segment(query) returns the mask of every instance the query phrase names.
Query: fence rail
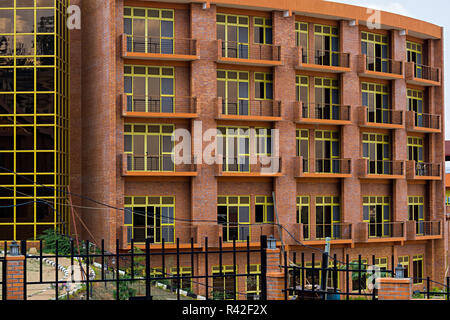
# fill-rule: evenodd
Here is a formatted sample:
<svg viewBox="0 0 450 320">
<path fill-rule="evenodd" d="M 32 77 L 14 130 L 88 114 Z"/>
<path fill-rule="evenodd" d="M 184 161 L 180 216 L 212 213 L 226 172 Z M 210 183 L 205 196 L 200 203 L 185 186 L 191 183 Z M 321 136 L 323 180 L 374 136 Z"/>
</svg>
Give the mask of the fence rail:
<svg viewBox="0 0 450 320">
<path fill-rule="evenodd" d="M 302 113 L 302 118 L 310 119 L 323 120 L 334 120 L 349 121 L 351 118 L 351 106 L 345 106 L 337 104 L 317 103 L 309 103 L 311 104 L 302 103 L 301 106 Z"/>
<path fill-rule="evenodd" d="M 126 99 L 126 112 L 138 112 L 161 113 L 197 113 L 197 105 L 195 97 L 171 96 L 147 96 L 131 95 L 127 95 L 125 99 Z"/>
<path fill-rule="evenodd" d="M 302 63 L 307 63 L 319 65 L 324 66 L 333 66 L 338 67 L 349 68 L 350 64 L 350 53 L 344 53 L 335 51 L 325 50 L 307 50 L 303 47 L 301 50 L 302 59 Z"/>
<path fill-rule="evenodd" d="M 224 115 L 252 116 L 279 117 L 281 116 L 281 102 L 272 100 L 260 100 L 238 99 L 230 99 L 222 98 L 221 114 Z"/>
<path fill-rule="evenodd" d="M 77 245 L 76 240 L 54 242 L 48 245 L 42 241 L 30 243 L 26 241 L 21 241 L 21 253 L 24 257 L 24 280 L 23 289 L 25 299 L 34 297 L 33 287 L 43 285 L 54 290 L 50 297 L 56 300 L 69 298 L 91 300 L 99 300 L 109 296 L 104 291 L 113 292 L 114 300 L 133 299 L 152 299 L 152 292 L 160 287 L 171 288 L 169 300 L 180 299 L 185 296 L 202 300 L 227 298 L 233 300 L 250 298 L 267 299 L 265 276 L 267 271 L 266 238 L 263 234 L 260 238 L 260 245 L 257 249 L 250 246 L 250 239 L 247 237 L 246 245 L 237 247 L 235 239 L 230 245 L 224 248 L 221 237 L 217 245 L 208 247 L 208 237 L 204 238 L 205 250 L 197 250 L 192 237 L 188 246 L 180 247 L 180 240 L 177 238 L 175 247 L 167 248 L 163 239 L 160 250 L 150 250 L 150 239 L 145 240 L 145 249 L 137 250 L 133 239 L 129 251 L 121 251 L 117 239 L 115 252 L 106 251 L 104 240 L 99 247 L 87 240 Z M 255 292 L 250 293 L 237 287 L 238 280 L 243 278 L 246 283 L 259 279 Z M 45 271 L 46 262 L 54 266 L 52 270 L 53 276 L 49 276 Z M 238 257 L 247 261 L 246 268 L 238 269 Z M 79 289 L 69 291 L 70 280 L 74 280 Z M 4 286 L 6 278 L 2 278 L 2 299 L 6 299 Z M 260 268 L 252 271 L 250 262 L 259 264 Z M 6 263 L 7 250 L 0 261 Z M 35 254 L 30 254 L 30 247 L 34 247 Z M 139 287 L 142 292 L 138 293 L 133 287 Z M 64 269 L 63 264 L 71 267 Z M 80 270 L 79 278 L 75 273 Z M 5 274 L 5 266 L 1 270 Z M 50 248 L 52 253 L 46 253 Z M 30 278 L 30 271 L 34 272 Z M 8 247 L 5 241 L 4 248 Z"/>
<path fill-rule="evenodd" d="M 192 39 L 175 38 L 167 37 L 154 37 L 134 36 L 125 34 L 124 36 L 126 43 L 126 48 L 127 52 L 138 53 L 168 54 L 191 55 L 197 55 L 197 45 L 196 40 Z"/>
<path fill-rule="evenodd" d="M 219 40 L 221 43 L 221 56 L 227 58 L 236 58 L 243 59 L 262 60 L 277 61 L 281 61 L 281 47 L 277 45 L 249 43 L 245 43 L 230 41 Z"/>
<path fill-rule="evenodd" d="M 404 62 L 391 59 L 370 56 L 366 56 L 366 69 L 369 71 L 388 73 L 398 75 L 403 75 L 403 63 Z"/>
</svg>

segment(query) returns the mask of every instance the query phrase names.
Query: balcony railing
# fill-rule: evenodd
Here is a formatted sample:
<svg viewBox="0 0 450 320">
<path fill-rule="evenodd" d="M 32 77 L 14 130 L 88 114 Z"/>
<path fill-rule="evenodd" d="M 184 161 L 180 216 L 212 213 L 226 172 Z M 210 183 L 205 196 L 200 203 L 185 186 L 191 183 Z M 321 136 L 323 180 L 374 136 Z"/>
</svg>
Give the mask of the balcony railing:
<svg viewBox="0 0 450 320">
<path fill-rule="evenodd" d="M 297 157 L 296 174 L 297 177 L 312 177 L 316 174 L 318 178 L 321 175 L 330 175 L 338 177 L 340 176 L 344 177 L 352 175 L 352 170 L 351 159 L 315 159 L 313 158 L 309 159 L 305 159 L 302 157 Z"/>
<path fill-rule="evenodd" d="M 440 69 L 420 64 L 417 64 L 413 62 L 406 62 L 406 79 L 408 83 L 426 85 L 430 86 L 435 85 L 440 85 L 441 79 L 440 73 Z"/>
<path fill-rule="evenodd" d="M 441 234 L 441 222 L 439 221 L 416 221 L 416 236 L 425 236 L 423 237 L 430 236 L 440 236 Z"/>
<path fill-rule="evenodd" d="M 343 124 L 351 122 L 351 107 L 334 104 L 318 103 L 312 103 L 308 104 L 301 102 L 296 102 L 296 122 L 306 122 L 315 123 L 315 122 L 324 124 L 328 123 L 333 124 Z"/>
<path fill-rule="evenodd" d="M 378 57 L 368 56 L 364 54 L 358 57 L 358 72 L 363 75 L 367 77 L 379 78 L 384 79 L 402 79 L 404 74 L 403 67 L 403 62 L 391 59 L 384 58 Z"/>
<path fill-rule="evenodd" d="M 189 57 L 193 58 L 198 56 L 198 45 L 195 39 L 172 38 L 156 37 L 149 37 L 126 35 L 123 36 L 124 45 L 123 43 L 124 56 L 126 57 L 128 53 L 135 54 L 144 54 L 143 56 L 137 55 L 129 55 L 134 58 L 139 57 L 145 58 L 154 55 L 171 55 L 183 57 Z M 193 59 L 186 59 L 191 60 Z"/>
<path fill-rule="evenodd" d="M 147 155 L 127 154 L 123 154 L 123 162 L 122 171 L 124 176 L 134 176 L 145 175 L 148 173 L 153 173 L 153 175 L 163 174 L 174 175 L 180 174 L 181 175 L 196 175 L 197 171 L 197 166 L 195 160 L 191 158 L 189 163 L 183 163 L 182 158 L 179 165 L 172 155 Z"/>
<path fill-rule="evenodd" d="M 441 175 L 442 167 L 440 163 L 429 163 L 413 161 L 407 161 L 407 173 L 408 179 L 440 179 Z"/>
<path fill-rule="evenodd" d="M 282 170 L 281 166 L 282 162 L 280 157 L 270 156 L 264 156 L 242 155 L 244 156 L 230 157 L 222 157 L 222 164 L 217 164 L 217 176 L 226 176 L 230 174 L 240 176 L 268 176 L 281 175 Z"/>
<path fill-rule="evenodd" d="M 332 240 L 352 240 L 352 224 L 346 223 L 336 223 L 332 224 L 299 224 L 300 230 L 300 241 L 319 241 L 324 240 L 328 237 Z"/>
<path fill-rule="evenodd" d="M 219 62 L 226 63 L 230 62 L 234 63 L 262 65 L 281 65 L 281 47 L 277 45 L 242 43 L 231 41 L 225 41 L 220 39 L 218 42 L 218 47 L 219 53 L 218 58 Z"/>
<path fill-rule="evenodd" d="M 217 111 L 219 119 L 246 120 L 256 120 L 267 121 L 280 119 L 281 115 L 281 102 L 273 100 L 260 100 L 238 99 L 225 99 L 220 96 L 217 100 Z"/>
<path fill-rule="evenodd" d="M 385 222 L 381 223 L 368 223 L 368 234 L 369 238 L 401 238 L 405 237 L 405 226 L 404 222 Z"/>
<path fill-rule="evenodd" d="M 300 48 L 301 60 L 301 64 L 313 64 L 319 66 L 331 67 L 350 68 L 350 53 L 345 53 L 327 50 L 307 50 L 304 48 Z"/>
<path fill-rule="evenodd" d="M 387 178 L 391 177 L 395 177 L 402 178 L 405 174 L 405 165 L 404 161 L 379 160 L 375 160 L 363 159 L 363 173 L 362 177 L 365 178 L 373 177 L 375 176 Z"/>
<path fill-rule="evenodd" d="M 366 106 L 362 106 L 360 109 L 360 125 L 365 126 L 386 128 L 402 128 L 404 125 L 403 111 L 399 110 L 386 109 L 382 108 L 370 108 Z"/>
<path fill-rule="evenodd" d="M 125 107 L 123 111 L 124 115 L 136 113 L 140 114 L 145 113 L 163 113 L 168 115 L 172 114 L 176 115 L 187 114 L 197 114 L 197 99 L 194 97 L 183 97 L 177 96 L 173 97 L 167 96 L 146 96 L 124 95 L 124 105 Z"/>
<path fill-rule="evenodd" d="M 439 132 L 441 129 L 441 116 L 439 115 L 428 114 L 424 113 L 420 114 L 416 112 L 412 111 L 407 111 L 406 115 L 407 125 L 408 130 L 413 131 L 417 131 L 428 132 L 426 131 L 435 132 Z"/>
</svg>

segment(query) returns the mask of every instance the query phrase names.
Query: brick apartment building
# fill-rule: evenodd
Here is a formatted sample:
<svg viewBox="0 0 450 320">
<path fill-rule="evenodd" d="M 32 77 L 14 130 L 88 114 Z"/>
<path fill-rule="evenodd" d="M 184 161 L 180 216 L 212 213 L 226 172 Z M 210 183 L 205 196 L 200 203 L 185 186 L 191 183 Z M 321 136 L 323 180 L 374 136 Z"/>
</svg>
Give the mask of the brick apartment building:
<svg viewBox="0 0 450 320">
<path fill-rule="evenodd" d="M 55 187 L 54 193 L 41 195 L 39 186 L 22 185 L 18 175 L 2 173 L 12 193 L 1 197 L 3 204 L 15 207 L 2 209 L 1 238 L 34 238 L 45 227 L 53 226 L 70 233 L 77 232 L 95 242 L 105 238 L 107 247 L 129 250 L 131 238 L 139 245 L 150 237 L 153 251 L 160 249 L 163 238 L 169 251 L 179 237 L 182 249 L 190 246 L 191 237 L 198 251 L 204 249 L 204 237 L 208 237 L 210 246 L 217 246 L 219 235 L 229 247 L 234 237 L 239 247 L 249 236 L 252 247 L 258 248 L 260 235 L 273 235 L 288 253 L 313 252 L 301 244 L 323 249 L 326 236 L 331 238 L 331 255 L 369 258 L 375 253 L 379 267 L 392 268 L 392 259 L 408 268 L 408 275 L 443 280 L 447 267 L 447 228 L 445 223 L 443 62 L 443 28 L 421 21 L 385 12 L 370 12 L 365 8 L 316 0 L 269 1 L 239 0 L 195 2 L 184 1 L 72 0 L 70 4 L 81 6 L 82 29 L 70 31 L 70 96 L 67 90 L 69 50 L 62 50 L 68 39 L 60 16 L 68 3 L 62 0 L 5 0 L 0 5 L 0 19 L 16 19 L 0 25 L 3 40 L 27 38 L 18 34 L 28 13 L 37 26 L 27 31 L 39 44 L 29 55 L 36 73 L 37 88 L 31 89 L 37 109 L 28 116 L 19 110 L 21 58 L 15 49 L 8 54 L 14 65 L 1 58 L 0 72 L 12 72 L 11 90 L 2 90 L 1 105 L 11 107 L 1 114 L 2 135 L 12 139 L 6 147 L 12 159 L 1 162 L 14 171 Z M 40 138 L 39 83 L 40 58 L 38 18 L 44 6 L 54 9 L 56 20 L 50 34 L 61 42 L 54 53 L 55 87 L 47 93 L 54 94 L 54 149 L 31 142 L 34 148 L 18 145 L 12 137 L 34 137 L 22 127 L 34 128 L 36 138 Z M 173 163 L 175 129 L 184 129 L 191 134 L 192 150 L 181 154 L 193 163 Z M 218 144 L 216 164 L 205 163 L 201 153 L 208 151 L 210 138 Z M 18 165 L 32 160 L 18 160 L 26 149 L 37 164 L 22 172 Z M 55 203 L 55 211 L 39 202 L 17 206 L 27 200 L 19 192 L 29 194 L 28 200 L 47 199 Z M 52 150 L 56 167 L 49 159 L 39 170 L 41 150 Z M 238 256 L 238 270 L 246 270 L 247 262 L 244 256 Z M 250 290 L 240 281 L 238 290 L 256 295 L 258 289 Z M 218 261 L 210 261 L 210 272 L 218 272 Z M 228 273 L 231 257 L 225 257 L 223 271 Z M 42 209 L 48 211 L 46 223 L 40 221 Z M 42 172 L 56 179 L 45 181 Z M 70 184 L 71 198 L 63 191 Z M 75 205 L 71 215 L 67 202 Z M 217 134 L 216 139 L 207 136 L 211 131 Z M 188 263 L 182 272 L 191 273 Z M 19 120 L 33 123 L 19 126 Z M 251 270 L 258 270 L 258 264 L 251 264 Z M 67 142 L 70 127 L 70 154 Z M 70 99 L 70 118 L 66 109 Z"/>
</svg>

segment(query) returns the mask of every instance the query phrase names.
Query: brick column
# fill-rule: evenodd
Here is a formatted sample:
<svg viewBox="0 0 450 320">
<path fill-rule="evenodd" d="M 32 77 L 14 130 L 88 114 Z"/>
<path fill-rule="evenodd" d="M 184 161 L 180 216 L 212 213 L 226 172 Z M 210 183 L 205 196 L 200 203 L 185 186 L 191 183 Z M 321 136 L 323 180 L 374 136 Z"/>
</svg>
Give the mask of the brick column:
<svg viewBox="0 0 450 320">
<path fill-rule="evenodd" d="M 284 289 L 284 271 L 280 267 L 280 249 L 267 249 L 267 300 L 284 300 L 284 294 L 282 290 Z"/>
<path fill-rule="evenodd" d="M 376 282 L 378 286 L 378 300 L 411 300 L 412 296 L 412 279 L 408 278 L 404 279 L 390 278 L 377 278 Z"/>
<path fill-rule="evenodd" d="M 24 300 L 24 262 L 25 256 L 6 256 L 6 296 L 8 300 Z"/>
</svg>

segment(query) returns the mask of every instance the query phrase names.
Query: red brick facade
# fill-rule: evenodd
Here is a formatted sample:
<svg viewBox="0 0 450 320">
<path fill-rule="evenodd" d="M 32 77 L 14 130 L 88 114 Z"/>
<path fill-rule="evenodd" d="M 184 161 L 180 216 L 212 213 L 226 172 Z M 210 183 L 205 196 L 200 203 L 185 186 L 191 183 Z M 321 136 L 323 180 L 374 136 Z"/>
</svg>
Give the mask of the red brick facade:
<svg viewBox="0 0 450 320">
<path fill-rule="evenodd" d="M 315 197 L 323 195 L 340 197 L 341 222 L 352 224 L 352 237 L 349 242 L 332 241 L 331 254 L 343 260 L 347 253 L 353 258 L 387 257 L 391 268 L 391 257 L 410 256 L 410 271 L 414 255 L 424 255 L 424 275 L 442 282 L 447 264 L 447 228 L 443 228 L 445 219 L 444 201 L 445 193 L 443 179 L 374 178 L 362 176 L 362 132 L 390 134 L 392 145 L 392 160 L 408 161 L 406 143 L 408 135 L 424 137 L 427 153 L 427 162 L 444 164 L 444 122 L 439 133 L 409 132 L 405 129 L 360 127 L 361 83 L 365 81 L 387 84 L 391 89 L 392 110 L 408 111 L 406 95 L 407 88 L 423 89 L 426 93 L 428 112 L 444 119 L 443 84 L 432 86 L 409 85 L 404 78 L 393 80 L 370 79 L 358 73 L 358 57 L 361 53 L 360 33 L 369 29 L 358 22 L 365 15 L 355 7 L 338 4 L 324 4 L 320 1 L 301 1 L 304 12 L 292 4 L 293 16 L 282 9 L 284 5 L 273 3 L 273 8 L 267 8 L 267 1 L 258 12 L 259 3 L 249 0 L 227 6 L 222 1 L 214 2 L 206 10 L 200 3 L 111 0 L 89 0 L 82 2 L 83 25 L 81 31 L 73 31 L 72 55 L 71 154 L 71 190 L 113 207 L 123 208 L 125 196 L 175 196 L 176 221 L 175 232 L 182 242 L 187 244 L 192 236 L 199 247 L 203 246 L 205 236 L 209 237 L 210 244 L 217 245 L 217 238 L 222 235 L 222 228 L 212 223 L 204 224 L 197 220 L 217 220 L 217 197 L 223 195 L 250 195 L 250 222 L 255 223 L 255 195 L 271 196 L 274 191 L 279 222 L 293 235 L 299 235 L 300 226 L 296 220 L 296 196 L 310 196 L 310 215 L 312 220 L 316 215 Z M 282 175 L 275 177 L 246 176 L 238 177 L 216 176 L 216 165 L 201 164 L 197 166 L 197 175 L 192 177 L 159 176 L 126 177 L 122 176 L 121 159 L 124 148 L 124 123 L 173 123 L 178 128 L 190 129 L 193 142 L 193 154 L 201 156 L 200 144 L 203 132 L 221 126 L 272 127 L 280 132 L 279 148 L 282 159 Z M 124 6 L 175 9 L 175 38 L 191 38 L 197 40 L 200 58 L 194 61 L 134 60 L 121 58 L 121 44 Z M 175 95 L 197 97 L 198 119 L 151 118 L 129 119 L 121 116 L 121 97 L 124 92 L 124 64 L 175 66 Z M 282 102 L 282 121 L 269 122 L 216 120 L 217 69 L 240 70 L 249 71 L 251 79 L 255 71 L 272 72 L 274 80 L 274 99 Z M 241 65 L 218 63 L 216 24 L 216 16 L 218 12 L 250 16 L 250 20 L 260 15 L 272 17 L 273 43 L 281 48 L 281 66 L 252 66 L 241 60 Z M 363 198 L 367 196 L 391 196 L 392 222 L 404 222 L 408 220 L 408 196 L 424 196 L 427 221 L 441 221 L 441 236 L 411 240 L 407 238 L 367 241 L 362 224 L 363 216 Z M 329 125 L 296 123 L 294 118 L 296 105 L 296 75 L 308 75 L 310 84 L 310 101 L 314 101 L 314 77 L 327 77 L 339 80 L 342 105 L 351 105 L 351 123 L 345 125 L 335 124 Z M 316 130 L 339 130 L 341 144 L 340 157 L 352 160 L 352 175 L 346 178 L 326 177 L 296 177 L 296 129 L 308 129 L 310 136 L 310 156 L 315 154 L 314 134 Z M 350 54 L 350 71 L 340 73 L 296 69 L 299 57 L 296 44 L 295 21 L 305 21 L 309 23 L 310 47 L 314 47 L 314 24 L 333 25 L 339 27 L 340 51 Z M 389 36 L 392 60 L 406 61 L 406 40 L 416 40 L 423 42 L 427 64 L 443 70 L 443 42 L 440 28 L 424 22 L 414 26 L 415 21 L 382 12 L 383 33 Z M 121 238 L 124 215 L 122 210 L 109 209 L 89 200 L 73 197 L 74 203 L 101 209 L 77 209 L 89 231 L 77 223 L 77 228 L 83 237 L 96 242 L 105 238 L 108 249 L 113 250 L 117 239 Z M 294 252 L 312 253 L 283 231 L 283 242 L 290 258 Z M 245 270 L 246 262 L 245 257 L 239 257 L 239 270 Z M 303 241 L 308 245 L 323 249 L 324 243 Z M 326 20 L 324 10 L 332 10 L 329 15 L 337 16 L 335 20 Z M 251 239 L 256 247 L 259 240 L 255 236 L 258 228 L 253 229 Z M 194 121 L 201 121 L 201 131 L 193 132 Z M 254 82 L 250 81 L 250 94 L 254 93 Z M 275 226 L 268 233 L 279 234 Z M 240 290 L 245 292 L 245 283 L 240 283 Z M 253 35 L 250 23 L 250 42 Z M 405 36 L 400 30 L 408 30 Z"/>
</svg>

